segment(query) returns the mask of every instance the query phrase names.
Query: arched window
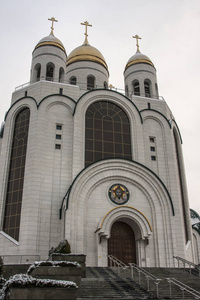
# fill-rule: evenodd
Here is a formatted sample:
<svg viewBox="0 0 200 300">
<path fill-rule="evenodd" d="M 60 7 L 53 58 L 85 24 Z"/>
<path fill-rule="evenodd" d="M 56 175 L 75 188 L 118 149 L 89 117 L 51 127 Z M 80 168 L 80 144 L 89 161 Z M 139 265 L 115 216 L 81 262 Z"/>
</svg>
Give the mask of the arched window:
<svg viewBox="0 0 200 300">
<path fill-rule="evenodd" d="M 77 81 L 76 77 L 74 76 L 72 77 L 71 77 L 69 81 L 71 83 L 69 84 L 76 85 Z"/>
<path fill-rule="evenodd" d="M 139 82 L 140 81 L 137 80 L 133 81 L 133 89 L 134 95 L 140 96 L 140 87 Z"/>
<path fill-rule="evenodd" d="M 149 80 L 145 80 L 144 83 L 145 97 L 149 97 L 150 99 L 151 95 L 150 86 L 150 81 Z"/>
<path fill-rule="evenodd" d="M 35 75 L 36 80 L 34 81 L 40 81 L 41 69 L 41 65 L 39 64 L 38 63 L 35 67 L 35 73 L 36 77 Z"/>
<path fill-rule="evenodd" d="M 107 82 L 104 82 L 104 88 L 107 89 L 108 89 L 108 85 Z"/>
<path fill-rule="evenodd" d="M 127 84 L 125 87 L 125 94 L 128 98 L 129 96 L 129 89 Z"/>
<path fill-rule="evenodd" d="M 96 161 L 107 158 L 123 158 L 132 159 L 131 149 L 130 126 L 129 120 L 126 114 L 120 107 L 115 104 L 111 102 L 105 101 L 98 101 L 100 102 L 95 102 L 89 106 L 86 112 L 85 139 L 85 164 L 86 166 Z"/>
<path fill-rule="evenodd" d="M 28 135 L 29 126 L 30 112 L 29 108 L 24 108 L 16 115 L 14 130 L 10 163 L 8 179 L 6 199 L 4 218 L 3 231 L 9 235 L 16 240 L 20 239 L 19 238 L 19 232 L 21 212 L 22 197 L 23 191 L 24 176 L 25 168 L 26 154 Z"/>
<path fill-rule="evenodd" d="M 59 82 L 63 83 L 64 81 L 64 69 L 61 67 L 59 70 Z"/>
<path fill-rule="evenodd" d="M 95 77 L 91 76 L 88 76 L 87 79 L 87 90 L 91 90 L 94 89 L 95 85 Z"/>
<path fill-rule="evenodd" d="M 54 65 L 53 63 L 48 63 L 46 69 L 46 80 L 51 81 L 53 81 Z"/>
</svg>

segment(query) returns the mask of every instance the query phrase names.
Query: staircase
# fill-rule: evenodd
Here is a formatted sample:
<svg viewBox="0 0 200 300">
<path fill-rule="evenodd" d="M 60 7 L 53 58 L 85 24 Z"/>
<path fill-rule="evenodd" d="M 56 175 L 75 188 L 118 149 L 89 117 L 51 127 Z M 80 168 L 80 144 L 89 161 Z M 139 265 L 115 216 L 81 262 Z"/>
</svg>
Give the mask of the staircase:
<svg viewBox="0 0 200 300">
<path fill-rule="evenodd" d="M 156 299 L 156 289 L 154 284 L 150 281 L 150 290 L 148 293 L 146 290 L 147 284 L 145 278 L 141 276 L 141 286 L 138 285 L 138 274 L 135 270 L 133 280 L 131 279 L 130 270 L 121 271 L 119 276 L 117 273 L 117 268 L 88 267 L 86 270 L 86 278 L 82 278 L 81 283 L 81 296 L 77 299 L 99 299 L 97 300 L 106 299 L 136 299 L 134 300 L 145 299 L 150 300 Z M 166 279 L 172 277 L 177 279 L 183 283 L 187 285 L 200 292 L 200 278 L 182 269 L 174 268 L 144 268 L 149 272 L 162 280 L 159 285 L 159 299 L 169 299 L 169 284 Z M 181 290 L 176 286 L 172 285 L 172 296 L 171 300 L 183 299 L 183 295 Z M 188 294 L 185 291 L 184 299 L 195 299 L 192 295 Z"/>
<path fill-rule="evenodd" d="M 147 282 L 145 277 L 141 273 L 141 286 L 139 286 L 139 280 L 137 271 L 134 269 L 133 276 L 133 281 L 131 278 L 131 273 L 129 268 L 123 271 L 122 268 L 119 275 L 116 268 L 103 267 L 86 267 L 86 278 L 81 278 L 81 294 L 77 300 L 92 299 L 99 299 L 97 300 L 106 299 L 130 299 L 141 300 L 143 299 L 152 300 L 156 299 L 156 288 L 154 283 L 150 280 L 150 285 L 149 292 L 146 291 L 147 287 Z M 189 269 L 173 268 L 143 268 L 147 271 L 161 280 L 159 287 L 158 298 L 164 300 L 169 299 L 169 284 L 166 278 L 174 278 L 199 292 L 200 292 L 200 277 L 190 274 Z M 18 273 L 25 273 L 29 266 L 30 265 L 5 265 L 5 278 L 9 278 L 9 276 Z M 172 284 L 172 296 L 171 300 L 183 299 L 182 291 L 176 286 Z M 191 295 L 185 292 L 184 299 L 190 300 L 195 298 Z"/>
<path fill-rule="evenodd" d="M 133 299 L 137 300 L 141 299 L 145 299 L 149 300 L 154 299 L 152 295 L 144 290 L 143 288 L 140 288 L 138 284 L 134 282 L 130 279 L 130 272 L 126 276 L 125 274 L 119 275 L 117 274 L 116 269 L 112 268 L 92 267 L 86 267 L 86 278 L 82 278 L 81 283 L 81 296 L 77 299 L 99 299 L 97 300 L 106 299 Z"/>
<path fill-rule="evenodd" d="M 161 279 L 163 279 L 162 280 L 159 285 L 159 299 L 164 299 L 169 298 L 169 284 L 166 278 L 172 278 L 172 277 L 184 284 L 199 292 L 200 292 L 200 277 L 197 276 L 193 274 L 190 274 L 189 269 L 173 268 L 145 268 L 145 270 L 146 270 L 155 276 Z M 172 298 L 170 299 L 183 299 L 183 294 L 179 287 L 178 287 L 173 284 L 172 285 Z M 193 296 L 185 291 L 184 295 L 184 299 L 195 299 Z M 150 286 L 150 290 L 153 290 L 153 284 L 151 288 Z"/>
</svg>

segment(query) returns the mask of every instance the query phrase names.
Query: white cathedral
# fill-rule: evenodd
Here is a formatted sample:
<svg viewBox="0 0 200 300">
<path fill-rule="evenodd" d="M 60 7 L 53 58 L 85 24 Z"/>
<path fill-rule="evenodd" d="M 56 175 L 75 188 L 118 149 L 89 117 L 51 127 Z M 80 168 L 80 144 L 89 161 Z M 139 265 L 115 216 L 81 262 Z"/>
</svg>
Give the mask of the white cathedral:
<svg viewBox="0 0 200 300">
<path fill-rule="evenodd" d="M 165 100 L 159 96 L 155 65 L 149 58 L 140 52 L 138 42 L 139 38 L 136 34 L 136 53 L 128 60 L 124 70 L 124 93 L 117 92 L 108 82 L 109 74 L 107 63 L 99 50 L 89 44 L 87 31 L 89 23 L 85 21 L 85 39 L 83 44 L 75 49 L 68 56 L 63 44 L 54 34 L 53 22 L 57 20 L 52 18 L 51 34 L 39 41 L 33 50 L 30 83 L 17 88 L 12 95 L 11 105 L 6 114 L 0 135 L 0 255 L 40 255 L 41 259 L 47 259 L 49 249 L 65 239 L 69 242 L 73 253 L 86 255 L 87 266 L 108 266 L 108 255 L 113 255 L 125 263 L 134 262 L 140 266 L 163 267 L 174 267 L 175 263 L 173 256 L 178 256 L 198 263 L 199 236 L 191 227 L 189 206 L 182 152 L 182 142 L 179 128 Z"/>
</svg>

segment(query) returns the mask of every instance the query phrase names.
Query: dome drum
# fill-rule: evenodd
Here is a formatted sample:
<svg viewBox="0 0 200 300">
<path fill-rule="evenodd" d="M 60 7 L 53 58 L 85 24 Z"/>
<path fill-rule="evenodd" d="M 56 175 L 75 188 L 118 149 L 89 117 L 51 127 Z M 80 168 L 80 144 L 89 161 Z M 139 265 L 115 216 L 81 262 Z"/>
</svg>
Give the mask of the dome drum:
<svg viewBox="0 0 200 300">
<path fill-rule="evenodd" d="M 126 65 L 124 73 L 124 77 L 125 85 L 126 96 L 130 97 L 134 95 L 143 97 L 154 98 L 158 98 L 158 90 L 157 81 L 156 70 L 153 64 L 150 59 L 146 56 L 140 53 L 136 52 L 136 54 L 130 58 Z"/>
<path fill-rule="evenodd" d="M 44 46 L 38 47 L 37 46 L 33 52 L 32 64 L 31 73 L 31 83 L 36 82 L 40 80 L 48 80 L 58 82 L 64 82 L 65 73 L 66 67 L 66 53 L 59 48 L 60 47 L 55 47 L 50 45 L 46 45 Z"/>
<path fill-rule="evenodd" d="M 93 62 L 83 61 L 79 62 L 77 62 L 72 64 L 67 67 L 66 78 L 66 83 L 75 84 L 79 86 L 81 90 L 85 90 L 84 91 L 92 89 L 101 89 L 107 87 L 108 87 L 108 72 L 104 67 Z M 92 86 L 87 86 L 90 84 L 88 81 L 90 77 L 93 78 L 93 82 Z"/>
</svg>

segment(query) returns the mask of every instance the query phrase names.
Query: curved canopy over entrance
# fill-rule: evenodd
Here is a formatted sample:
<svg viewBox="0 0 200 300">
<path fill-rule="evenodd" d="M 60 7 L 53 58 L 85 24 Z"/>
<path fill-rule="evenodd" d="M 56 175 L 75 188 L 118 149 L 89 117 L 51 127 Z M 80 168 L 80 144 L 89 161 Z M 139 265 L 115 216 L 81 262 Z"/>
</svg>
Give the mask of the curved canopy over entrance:
<svg viewBox="0 0 200 300">
<path fill-rule="evenodd" d="M 109 240 L 108 238 L 108 255 L 111 255 L 115 257 L 121 261 L 126 264 L 131 263 L 136 263 L 136 250 L 135 235 L 132 229 L 127 223 L 121 221 L 117 221 L 112 225 L 111 232 L 111 236 Z"/>
</svg>

